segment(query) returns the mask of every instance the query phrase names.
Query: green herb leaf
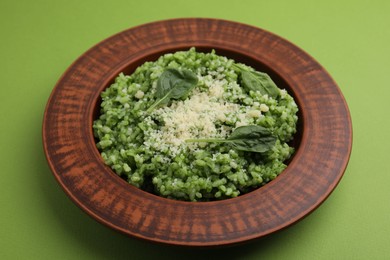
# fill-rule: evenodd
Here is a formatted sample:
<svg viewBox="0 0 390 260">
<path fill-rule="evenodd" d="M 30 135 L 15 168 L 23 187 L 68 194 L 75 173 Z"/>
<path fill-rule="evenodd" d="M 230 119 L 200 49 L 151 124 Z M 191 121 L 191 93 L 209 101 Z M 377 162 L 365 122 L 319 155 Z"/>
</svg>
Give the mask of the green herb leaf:
<svg viewBox="0 0 390 260">
<path fill-rule="evenodd" d="M 238 150 L 261 153 L 268 151 L 275 145 L 276 139 L 272 134 L 270 130 L 261 126 L 253 125 L 247 126 L 242 126 L 235 129 L 230 136 L 226 139 L 215 138 L 205 139 L 187 139 L 186 142 L 208 142 L 229 143 Z"/>
<path fill-rule="evenodd" d="M 228 138 L 227 138 L 232 144 L 236 149 L 245 151 L 254 152 L 265 152 L 269 150 L 275 145 L 276 139 L 268 129 L 261 126 L 251 125 L 249 126 L 243 126 L 236 128 Z"/>
<path fill-rule="evenodd" d="M 268 74 L 256 71 L 251 71 L 243 66 L 239 65 L 240 64 L 235 64 L 235 68 L 239 69 L 241 74 L 241 83 L 244 89 L 245 89 L 249 92 L 250 90 L 254 91 L 258 91 L 262 94 L 268 94 L 269 97 L 276 98 L 278 97 L 280 92 L 279 89 L 273 81 L 269 76 Z"/>
<path fill-rule="evenodd" d="M 191 90 L 197 85 L 198 79 L 196 75 L 192 72 L 188 70 L 180 70 L 173 68 L 168 68 L 162 73 L 157 82 L 156 91 L 155 95 L 158 100 L 145 112 L 151 113 L 157 106 L 167 104 L 171 99 L 175 99 L 186 98 Z"/>
</svg>

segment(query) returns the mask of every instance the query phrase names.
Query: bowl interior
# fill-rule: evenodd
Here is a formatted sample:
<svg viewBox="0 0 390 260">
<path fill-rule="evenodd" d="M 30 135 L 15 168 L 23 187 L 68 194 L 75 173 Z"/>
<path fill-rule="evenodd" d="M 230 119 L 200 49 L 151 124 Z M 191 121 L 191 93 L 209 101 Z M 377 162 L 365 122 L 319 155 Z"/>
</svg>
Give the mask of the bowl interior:
<svg viewBox="0 0 390 260">
<path fill-rule="evenodd" d="M 289 94 L 293 96 L 295 101 L 300 109 L 300 102 L 292 87 L 287 82 L 279 73 L 255 57 L 249 56 L 234 50 L 219 47 L 209 46 L 193 46 L 181 46 L 177 48 L 167 49 L 162 51 L 150 52 L 135 60 L 131 60 L 115 71 L 110 75 L 102 86 L 100 86 L 100 93 L 114 83 L 115 79 L 120 72 L 126 75 L 131 75 L 137 67 L 148 61 L 156 61 L 161 56 L 168 53 L 172 53 L 178 51 L 187 50 L 192 47 L 195 47 L 197 51 L 207 53 L 215 49 L 216 55 L 224 56 L 237 62 L 243 63 L 250 66 L 259 71 L 267 73 L 273 80 L 279 88 L 286 89 Z M 293 159 L 299 148 L 302 139 L 303 131 L 303 114 L 299 108 L 297 116 L 298 116 L 297 131 L 293 140 L 288 144 L 293 147 L 294 147 L 295 151 L 293 155 L 285 163 L 288 165 Z M 98 118 L 100 114 L 101 96 L 97 95 L 93 103 L 92 116 L 90 119 L 90 125 L 92 125 L 94 120 Z M 92 128 L 91 133 L 93 137 Z"/>
</svg>

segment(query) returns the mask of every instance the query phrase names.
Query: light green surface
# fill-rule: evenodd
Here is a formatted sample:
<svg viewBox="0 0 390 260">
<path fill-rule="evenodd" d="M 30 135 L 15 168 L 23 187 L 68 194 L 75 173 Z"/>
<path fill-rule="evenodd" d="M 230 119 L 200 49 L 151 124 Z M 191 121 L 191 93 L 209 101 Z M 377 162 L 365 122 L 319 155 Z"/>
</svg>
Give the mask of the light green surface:
<svg viewBox="0 0 390 260">
<path fill-rule="evenodd" d="M 389 164 L 390 116 L 387 108 L 390 100 L 389 74 L 390 62 L 389 42 L 390 38 L 390 1 L 261 1 L 225 1 L 221 0 L 109 1 L 23 1 L 1 0 L 0 5 L 0 125 L 1 180 L 0 197 L 0 259 L 110 259 L 196 259 L 203 257 L 224 255 L 227 259 L 390 259 L 390 168 Z M 147 22 L 176 17 L 209 17 L 229 19 L 249 24 L 269 30 L 293 42 L 318 60 L 329 72 L 339 85 L 346 98 L 352 115 L 354 134 L 353 152 L 345 175 L 338 187 L 325 203 L 311 215 L 293 227 L 254 243 L 237 247 L 211 251 L 203 250 L 180 249 L 151 244 L 126 237 L 100 225 L 75 206 L 66 196 L 52 177 L 43 154 L 41 138 L 41 127 L 44 108 L 50 93 L 59 77 L 74 60 L 90 47 L 107 37 L 125 29 Z"/>
</svg>

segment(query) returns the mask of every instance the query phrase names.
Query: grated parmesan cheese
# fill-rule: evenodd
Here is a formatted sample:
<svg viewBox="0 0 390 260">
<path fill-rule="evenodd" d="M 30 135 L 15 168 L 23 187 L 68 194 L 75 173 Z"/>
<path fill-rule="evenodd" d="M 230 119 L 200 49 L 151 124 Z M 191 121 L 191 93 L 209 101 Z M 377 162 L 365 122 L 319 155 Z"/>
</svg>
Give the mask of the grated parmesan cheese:
<svg viewBox="0 0 390 260">
<path fill-rule="evenodd" d="M 210 86 L 209 91 L 211 96 L 218 98 L 222 98 L 224 91 L 223 85 L 226 84 L 226 81 L 221 80 L 217 80 Z"/>
<path fill-rule="evenodd" d="M 142 99 L 144 96 L 144 92 L 140 90 L 139 90 L 135 93 L 134 97 L 135 95 L 135 98 L 140 99 Z"/>
<path fill-rule="evenodd" d="M 144 143 L 147 147 L 149 146 L 161 151 L 170 151 L 173 157 L 180 153 L 187 146 L 191 151 L 207 144 L 202 143 L 185 143 L 185 139 L 204 138 L 226 138 L 234 128 L 247 125 L 255 119 L 261 117 L 263 112 L 267 112 L 270 109 L 266 105 L 257 103 L 257 108 L 252 108 L 248 106 L 244 106 L 234 103 L 230 103 L 223 99 L 224 88 L 228 83 L 226 79 L 214 78 L 209 75 L 203 77 L 198 74 L 199 80 L 203 81 L 208 88 L 208 92 L 202 92 L 199 90 L 194 90 L 191 97 L 183 101 L 173 101 L 171 105 L 157 109 L 149 116 L 144 120 L 149 125 L 153 124 L 153 120 L 158 120 L 162 125 L 158 130 L 149 127 L 145 134 L 148 137 Z M 224 123 L 232 118 L 236 118 L 234 127 L 229 127 L 222 125 L 216 126 L 217 123 Z"/>
<path fill-rule="evenodd" d="M 261 111 L 259 110 L 249 110 L 251 111 L 247 111 L 249 112 L 247 113 L 249 117 L 256 118 L 257 118 L 261 116 Z"/>
<path fill-rule="evenodd" d="M 261 104 L 260 106 L 260 110 L 263 112 L 268 112 L 269 111 L 269 107 L 265 104 Z"/>
<path fill-rule="evenodd" d="M 189 99 L 182 101 L 173 101 L 171 106 L 158 109 L 153 112 L 145 122 L 151 124 L 152 118 L 160 121 L 164 125 L 158 130 L 150 128 L 145 134 L 150 136 L 150 140 L 154 142 L 145 142 L 146 147 L 151 145 L 156 148 L 164 149 L 169 148 L 174 156 L 182 150 L 184 144 L 192 150 L 197 148 L 200 144 L 196 143 L 186 144 L 184 140 L 194 138 L 204 138 L 213 137 L 226 138 L 230 133 L 232 129 L 228 127 L 217 127 L 215 123 L 227 121 L 227 115 L 237 113 L 240 107 L 238 104 L 226 102 L 226 101 L 215 99 L 215 97 L 221 97 L 224 92 L 223 85 L 225 83 L 215 79 L 214 85 L 212 83 L 208 92 L 202 92 L 195 90 Z M 245 113 L 241 116 L 245 119 Z"/>
</svg>

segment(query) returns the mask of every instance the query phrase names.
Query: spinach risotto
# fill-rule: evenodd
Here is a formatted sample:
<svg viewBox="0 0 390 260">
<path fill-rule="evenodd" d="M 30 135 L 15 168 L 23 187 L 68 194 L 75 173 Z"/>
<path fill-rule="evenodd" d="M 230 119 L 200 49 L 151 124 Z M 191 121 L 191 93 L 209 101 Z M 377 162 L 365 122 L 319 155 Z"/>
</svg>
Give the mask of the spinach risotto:
<svg viewBox="0 0 390 260">
<path fill-rule="evenodd" d="M 197 52 L 194 47 L 186 51 L 180 51 L 163 55 L 157 61 L 145 63 L 137 68 L 133 74 L 129 75 L 120 74 L 112 85 L 101 93 L 102 100 L 99 118 L 94 121 L 93 128 L 99 150 L 104 161 L 117 174 L 133 185 L 149 192 L 168 198 L 192 201 L 204 201 L 225 199 L 249 192 L 269 182 L 278 176 L 286 167 L 285 161 L 293 155 L 294 149 L 288 145 L 296 131 L 298 108 L 292 97 L 283 89 L 279 89 L 268 75 L 231 59 L 218 55 L 213 51 L 206 53 Z"/>
</svg>

